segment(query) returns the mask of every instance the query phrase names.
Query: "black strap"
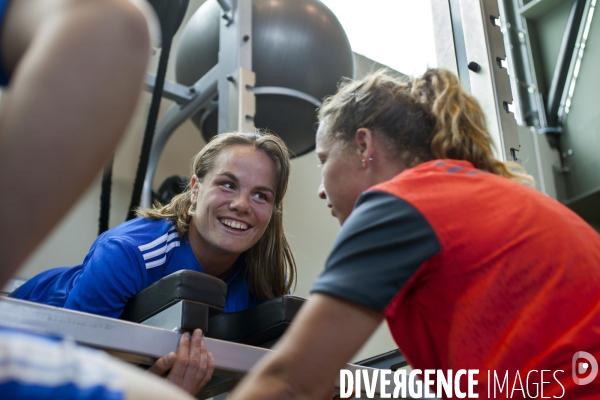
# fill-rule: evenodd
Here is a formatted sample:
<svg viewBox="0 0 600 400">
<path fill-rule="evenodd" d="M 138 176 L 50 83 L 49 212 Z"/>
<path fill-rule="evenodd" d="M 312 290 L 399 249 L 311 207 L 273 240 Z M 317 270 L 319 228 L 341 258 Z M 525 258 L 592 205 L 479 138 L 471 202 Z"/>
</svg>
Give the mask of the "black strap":
<svg viewBox="0 0 600 400">
<path fill-rule="evenodd" d="M 139 205 L 145 177 L 148 166 L 150 153 L 161 101 L 170 51 L 173 37 L 178 29 L 182 19 L 182 11 L 184 14 L 190 0 L 181 0 L 178 2 L 168 2 L 168 6 L 157 9 L 161 23 L 162 39 L 162 48 L 157 71 L 155 84 L 152 96 L 151 104 L 146 126 L 134 187 L 127 217 L 128 220 L 135 218 L 136 209 Z"/>
<path fill-rule="evenodd" d="M 105 165 L 103 175 L 101 187 L 100 205 L 99 226 L 98 235 L 100 235 L 109 229 L 110 204 L 111 196 L 112 174 L 113 165 L 114 159 L 114 154 L 110 159 Z"/>
</svg>

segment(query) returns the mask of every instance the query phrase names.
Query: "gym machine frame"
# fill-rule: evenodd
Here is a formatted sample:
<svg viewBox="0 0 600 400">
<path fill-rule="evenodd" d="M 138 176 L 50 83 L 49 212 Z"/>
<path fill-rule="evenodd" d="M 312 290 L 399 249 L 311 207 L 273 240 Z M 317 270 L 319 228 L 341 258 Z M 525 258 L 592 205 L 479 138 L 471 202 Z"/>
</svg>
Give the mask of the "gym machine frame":
<svg viewBox="0 0 600 400">
<path fill-rule="evenodd" d="M 517 153 L 520 147 L 513 103 L 503 31 L 501 27 L 501 18 L 502 0 L 432 0 L 432 5 L 435 47 L 438 66 L 451 70 L 459 76 L 464 87 L 476 97 L 486 117 L 488 128 L 496 147 L 496 157 L 502 160 L 517 161 Z"/>
<path fill-rule="evenodd" d="M 26 301 L 2 297 L 0 301 L 0 318 L 4 325 L 29 331 L 65 337 L 81 344 L 103 350 L 123 360 L 144 365 L 151 365 L 159 358 L 170 352 L 176 352 L 182 332 L 176 327 L 170 330 L 125 321 Z M 215 354 L 215 368 L 213 381 L 199 393 L 198 398 L 205 399 L 228 391 L 247 373 L 255 366 L 258 361 L 273 350 L 209 338 L 204 338 L 207 350 Z M 404 365 L 405 359 L 397 353 L 392 352 L 370 360 L 370 364 L 379 368 L 384 368 L 396 364 Z M 344 368 L 353 372 L 358 369 L 366 370 L 371 375 L 376 369 L 347 363 Z M 172 314 L 180 305 L 176 304 L 160 313 Z M 393 381 L 388 387 L 387 392 L 394 391 Z M 339 380 L 334 384 L 339 388 Z"/>
<path fill-rule="evenodd" d="M 294 97 L 320 108 L 321 102 L 312 96 L 299 90 L 283 87 L 255 87 L 256 78 L 252 68 L 252 0 L 218 0 L 223 12 L 219 28 L 219 62 L 193 85 L 189 87 L 173 82 L 167 81 L 164 86 L 163 96 L 175 102 L 158 122 L 150 154 L 148 168 L 145 176 L 140 207 L 148 207 L 151 203 L 152 184 L 159 159 L 168 139 L 179 126 L 194 114 L 203 109 L 205 118 L 218 107 L 218 133 L 233 131 L 253 130 L 254 126 L 254 118 L 256 110 L 256 95 L 280 95 Z M 154 87 L 155 77 L 152 73 L 147 75 L 146 88 L 151 91 Z"/>
</svg>

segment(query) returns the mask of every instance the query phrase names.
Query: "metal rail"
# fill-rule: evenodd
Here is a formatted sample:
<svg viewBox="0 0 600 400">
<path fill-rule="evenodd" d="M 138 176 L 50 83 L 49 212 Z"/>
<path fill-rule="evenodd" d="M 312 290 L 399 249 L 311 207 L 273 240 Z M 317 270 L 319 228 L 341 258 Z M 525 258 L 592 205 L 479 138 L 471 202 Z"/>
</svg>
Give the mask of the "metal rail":
<svg viewBox="0 0 600 400">
<path fill-rule="evenodd" d="M 176 351 L 181 333 L 106 317 L 10 298 L 2 297 L 0 301 L 0 322 L 5 326 L 57 336 L 67 337 L 81 344 L 106 351 L 124 360 L 146 365 L 150 365 L 160 357 L 172 351 Z M 240 378 L 251 370 L 260 359 L 272 351 L 272 350 L 209 338 L 205 338 L 207 349 L 215 355 L 215 376 L 235 378 Z M 363 369 L 372 374 L 376 369 L 350 364 L 344 367 L 350 370 Z M 338 381 L 335 387 L 339 387 Z"/>
</svg>

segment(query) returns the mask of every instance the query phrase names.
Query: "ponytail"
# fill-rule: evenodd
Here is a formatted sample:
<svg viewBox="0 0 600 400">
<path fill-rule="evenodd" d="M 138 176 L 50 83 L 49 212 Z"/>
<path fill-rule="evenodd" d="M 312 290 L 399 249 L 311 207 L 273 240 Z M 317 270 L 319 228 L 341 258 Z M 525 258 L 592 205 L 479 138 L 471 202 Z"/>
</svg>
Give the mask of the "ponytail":
<svg viewBox="0 0 600 400">
<path fill-rule="evenodd" d="M 487 130 L 485 117 L 476 99 L 471 95 L 465 92 L 456 76 L 447 70 L 437 69 L 430 69 L 421 77 L 414 80 L 411 93 L 415 100 L 428 106 L 436 122 L 431 143 L 431 152 L 434 158 L 439 159 L 447 158 L 470 161 L 476 168 L 508 178 L 530 186 L 534 184 L 532 177 L 526 173 L 522 166 L 514 162 L 503 162 L 495 158 L 492 151 L 494 146 L 491 136 Z"/>
<path fill-rule="evenodd" d="M 533 178 L 516 162 L 503 162 L 494 158 L 492 150 L 494 146 L 491 136 L 487 130 L 484 115 L 476 99 L 462 88 L 458 78 L 450 72 L 442 69 L 429 69 L 424 75 L 411 81 L 397 79 L 382 69 L 358 81 L 346 80 L 342 82 L 336 94 L 326 98 L 319 112 L 319 121 L 328 120 L 329 135 L 346 143 L 351 143 L 358 128 L 368 128 L 385 139 L 391 158 L 399 160 L 407 168 L 435 159 L 455 159 L 470 161 L 476 168 L 511 179 L 533 187 Z"/>
</svg>

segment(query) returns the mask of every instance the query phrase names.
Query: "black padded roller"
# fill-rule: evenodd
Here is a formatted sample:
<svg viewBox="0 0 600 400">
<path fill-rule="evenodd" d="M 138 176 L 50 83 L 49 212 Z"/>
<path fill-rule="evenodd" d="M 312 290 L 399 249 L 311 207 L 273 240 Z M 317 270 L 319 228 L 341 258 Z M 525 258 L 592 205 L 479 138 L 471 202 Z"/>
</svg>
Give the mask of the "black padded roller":
<svg viewBox="0 0 600 400">
<path fill-rule="evenodd" d="M 303 304 L 306 300 L 302 298 L 294 296 L 285 296 L 273 299 L 246 310 L 232 313 L 224 313 L 214 316 L 209 319 L 209 330 L 207 337 L 235 342 L 245 344 L 258 346 L 268 344 L 272 341 L 279 338 L 285 331 Z"/>
<path fill-rule="evenodd" d="M 222 280 L 203 273 L 187 270 L 182 270 L 167 276 L 143 290 L 129 300 L 120 318 L 126 320 L 134 322 L 141 322 L 181 300 L 187 300 L 208 305 L 211 315 L 215 315 L 223 311 L 227 292 L 227 286 Z"/>
</svg>

